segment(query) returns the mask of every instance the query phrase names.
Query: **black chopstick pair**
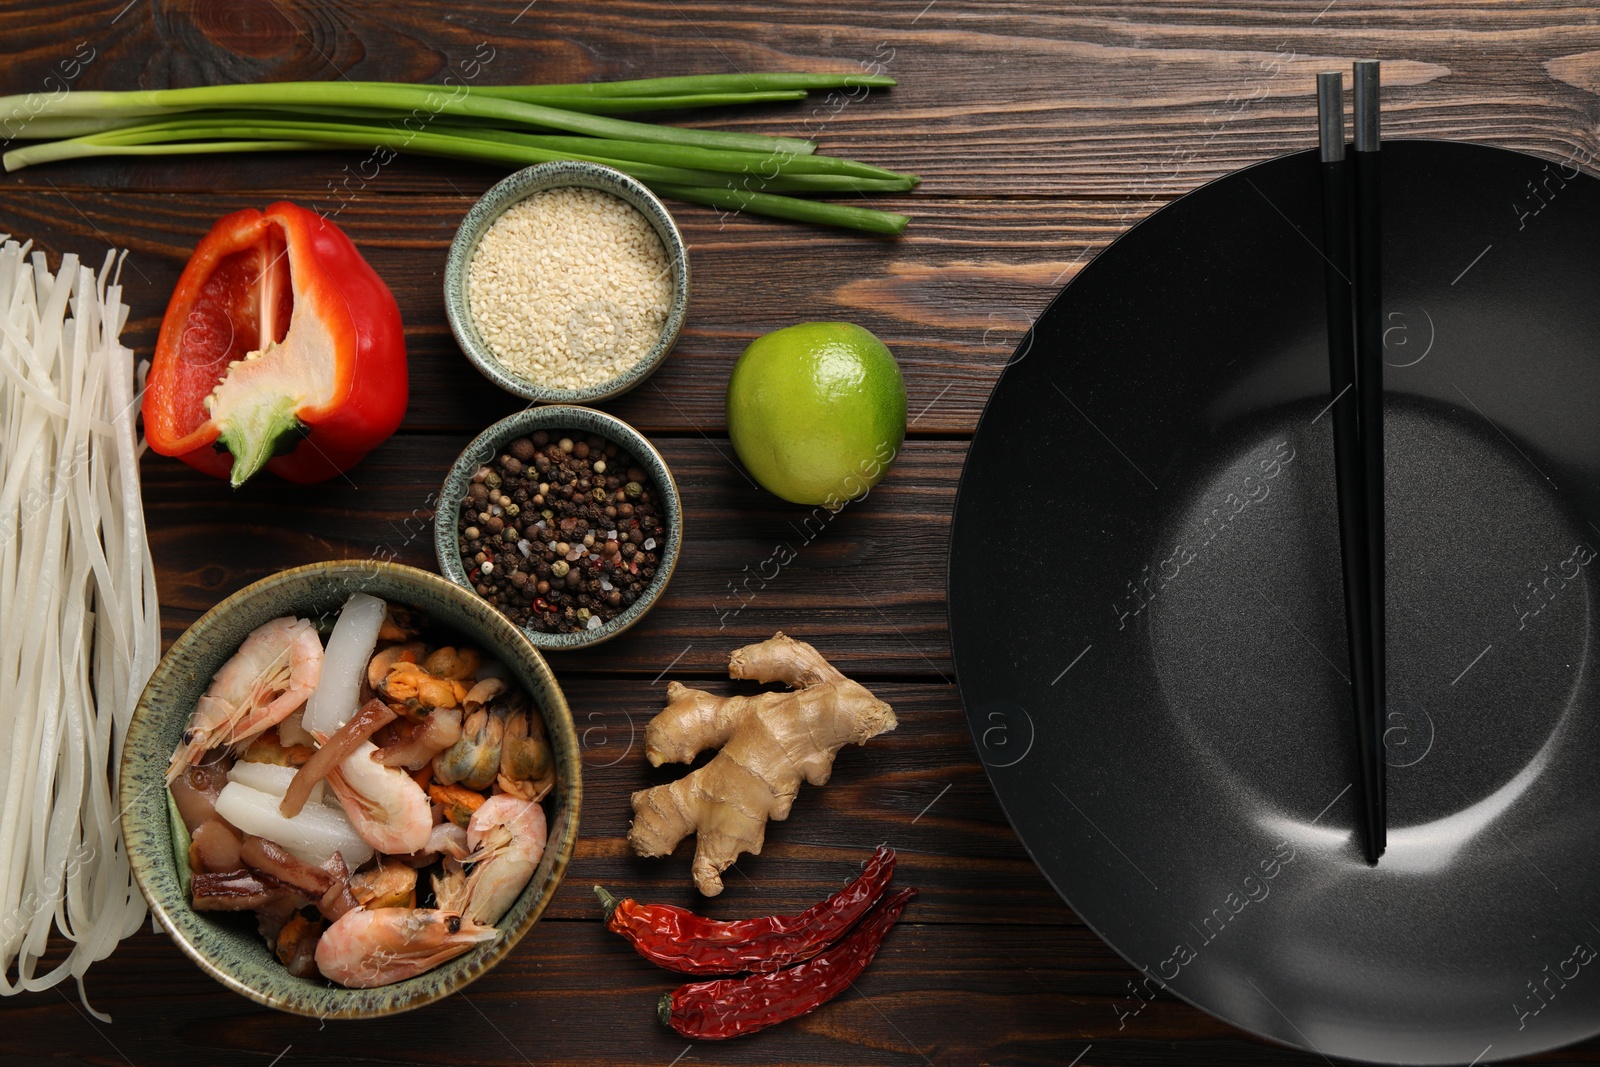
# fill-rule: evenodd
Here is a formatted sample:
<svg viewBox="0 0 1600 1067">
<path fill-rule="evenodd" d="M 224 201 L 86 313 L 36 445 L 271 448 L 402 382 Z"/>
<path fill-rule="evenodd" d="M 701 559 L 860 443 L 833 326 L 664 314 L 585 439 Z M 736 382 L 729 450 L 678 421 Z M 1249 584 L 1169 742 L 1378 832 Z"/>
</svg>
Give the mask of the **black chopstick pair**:
<svg viewBox="0 0 1600 1067">
<path fill-rule="evenodd" d="M 1385 703 L 1385 598 L 1383 402 L 1383 364 L 1379 192 L 1379 63 L 1370 59 L 1354 63 L 1355 132 L 1352 173 L 1347 174 L 1342 77 L 1338 71 L 1318 75 L 1318 96 L 1328 344 L 1338 507 L 1353 709 L 1355 713 L 1365 858 L 1374 866 L 1386 848 Z"/>
</svg>

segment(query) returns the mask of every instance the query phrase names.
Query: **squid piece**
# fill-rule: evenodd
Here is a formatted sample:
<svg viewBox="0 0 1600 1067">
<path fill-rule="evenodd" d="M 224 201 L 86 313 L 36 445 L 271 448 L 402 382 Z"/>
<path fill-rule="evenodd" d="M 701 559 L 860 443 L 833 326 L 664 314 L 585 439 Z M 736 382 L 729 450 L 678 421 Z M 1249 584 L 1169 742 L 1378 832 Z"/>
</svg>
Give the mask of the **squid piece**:
<svg viewBox="0 0 1600 1067">
<path fill-rule="evenodd" d="M 280 811 L 287 818 L 292 818 L 302 809 L 316 787 L 356 749 L 366 743 L 373 733 L 394 720 L 394 712 L 380 701 L 373 699 L 364 704 L 357 712 L 330 735 L 319 739 L 321 747 L 301 766 L 284 793 Z"/>
<path fill-rule="evenodd" d="M 218 796 L 216 807 L 217 814 L 242 831 L 272 840 L 299 858 L 319 866 L 336 854 L 341 854 L 347 864 L 358 866 L 373 854 L 373 846 L 365 842 L 342 810 L 320 803 L 307 805 L 301 813 L 291 819 L 283 818 L 279 809 L 282 797 L 236 782 L 229 782 Z"/>
<path fill-rule="evenodd" d="M 189 864 L 192 872 L 224 873 L 240 870 L 244 865 L 241 856 L 241 841 L 237 833 L 221 819 L 214 817 L 203 823 L 191 832 L 191 843 L 189 853 Z"/>
<path fill-rule="evenodd" d="M 276 843 L 254 835 L 246 835 L 240 850 L 241 858 L 249 868 L 300 890 L 312 899 L 318 899 L 336 884 L 333 876 L 326 870 L 301 860 Z"/>
<path fill-rule="evenodd" d="M 253 911 L 272 905 L 287 896 L 298 901 L 297 907 L 310 904 L 301 893 L 269 877 L 241 869 L 229 872 L 204 872 L 194 875 L 192 885 L 192 906 L 197 910 L 236 911 Z"/>
<path fill-rule="evenodd" d="M 232 757 L 224 752 L 218 752 L 215 759 L 207 759 L 201 765 L 189 767 L 169 782 L 169 787 L 183 822 L 192 835 L 200 826 L 216 816 L 215 806 L 218 796 L 229 779 L 229 772 L 234 763 Z"/>
</svg>

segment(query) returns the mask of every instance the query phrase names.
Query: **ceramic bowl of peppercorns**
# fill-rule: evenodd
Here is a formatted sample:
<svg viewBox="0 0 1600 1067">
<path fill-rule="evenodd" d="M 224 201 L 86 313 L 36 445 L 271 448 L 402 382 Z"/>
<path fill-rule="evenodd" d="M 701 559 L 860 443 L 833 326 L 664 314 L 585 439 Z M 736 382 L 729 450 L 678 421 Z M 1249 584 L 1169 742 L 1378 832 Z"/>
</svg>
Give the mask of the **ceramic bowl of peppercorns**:
<svg viewBox="0 0 1600 1067">
<path fill-rule="evenodd" d="M 573 650 L 606 641 L 634 625 L 658 600 L 676 566 L 682 538 L 682 507 L 670 470 L 649 441 L 629 424 L 604 412 L 580 406 L 556 405 L 528 408 L 490 426 L 456 460 L 440 492 L 435 518 L 435 547 L 442 574 L 474 592 L 517 624 L 537 647 L 548 650 Z"/>
</svg>

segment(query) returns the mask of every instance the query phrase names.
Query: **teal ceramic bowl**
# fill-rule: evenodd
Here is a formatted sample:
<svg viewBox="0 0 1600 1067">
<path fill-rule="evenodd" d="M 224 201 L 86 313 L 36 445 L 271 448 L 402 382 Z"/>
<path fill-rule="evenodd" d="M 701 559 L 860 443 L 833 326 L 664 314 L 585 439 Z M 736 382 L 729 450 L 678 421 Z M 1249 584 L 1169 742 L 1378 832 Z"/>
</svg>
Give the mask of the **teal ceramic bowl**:
<svg viewBox="0 0 1600 1067">
<path fill-rule="evenodd" d="M 476 980 L 513 949 L 538 920 L 563 877 L 577 840 L 581 792 L 579 748 L 568 704 L 543 658 L 518 629 L 476 596 L 429 572 L 379 561 L 349 560 L 308 565 L 276 574 L 240 590 L 211 609 L 174 642 L 153 673 L 131 718 L 121 765 L 121 820 L 133 873 L 156 918 L 188 956 L 226 987 L 269 1007 L 316 1018 L 371 1018 L 413 1009 L 438 1000 Z M 559 781 L 544 802 L 549 826 L 548 845 L 528 887 L 498 925 L 503 937 L 414 978 L 378 988 L 356 990 L 290 975 L 257 934 L 253 916 L 193 911 L 179 885 L 166 806 L 165 770 L 196 702 L 215 673 L 256 626 L 287 614 L 330 621 L 346 598 L 356 590 L 416 608 L 433 624 L 455 633 L 504 663 L 544 714 Z"/>
<path fill-rule="evenodd" d="M 685 319 L 689 295 L 689 269 L 686 245 L 673 218 L 661 201 L 642 183 L 614 168 L 585 161 L 561 161 L 536 165 L 514 173 L 491 188 L 466 214 L 452 243 L 446 262 L 444 293 L 447 316 L 453 334 L 464 354 L 485 377 L 509 392 L 538 402 L 587 403 L 619 395 L 639 385 L 663 362 L 675 344 Z M 554 188 L 575 186 L 598 189 L 623 199 L 643 214 L 658 234 L 672 265 L 672 304 L 658 342 L 636 363 L 609 380 L 581 388 L 563 388 L 521 376 L 501 364 L 479 332 L 471 312 L 467 286 L 469 268 L 481 237 L 508 208 L 532 194 Z"/>
<path fill-rule="evenodd" d="M 454 463 L 439 494 L 435 517 L 435 549 L 441 573 L 477 598 L 458 552 L 460 507 L 475 471 L 503 452 L 506 443 L 539 430 L 566 430 L 598 435 L 632 456 L 646 473 L 658 493 L 666 529 L 655 577 L 630 607 L 597 628 L 573 633 L 549 633 L 523 628 L 526 638 L 540 649 L 566 651 L 598 644 L 617 636 L 639 621 L 658 601 L 677 565 L 683 538 L 683 513 L 678 489 L 666 463 L 647 438 L 621 419 L 593 408 L 562 405 L 527 408 L 492 425 L 469 444 Z"/>
</svg>

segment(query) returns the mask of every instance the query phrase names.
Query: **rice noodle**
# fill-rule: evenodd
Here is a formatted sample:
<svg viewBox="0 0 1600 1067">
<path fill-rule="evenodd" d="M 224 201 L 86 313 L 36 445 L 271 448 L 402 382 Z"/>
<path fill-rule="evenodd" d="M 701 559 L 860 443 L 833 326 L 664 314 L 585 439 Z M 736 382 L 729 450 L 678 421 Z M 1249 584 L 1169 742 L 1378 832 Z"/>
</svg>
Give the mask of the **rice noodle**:
<svg viewBox="0 0 1600 1067">
<path fill-rule="evenodd" d="M 83 975 L 141 925 L 146 909 L 129 869 L 116 800 L 121 749 L 133 708 L 161 649 L 154 571 L 145 534 L 137 465 L 133 354 L 117 340 L 129 310 L 121 303 L 120 256 L 110 251 L 98 273 L 68 253 L 52 275 L 43 254 L 0 234 L 0 499 L 0 742 L 8 750 L 0 759 L 0 993 L 47 989 L 71 975 L 85 1000 Z M 70 944 L 64 959 L 42 975 L 36 968 L 52 939 Z"/>
</svg>

